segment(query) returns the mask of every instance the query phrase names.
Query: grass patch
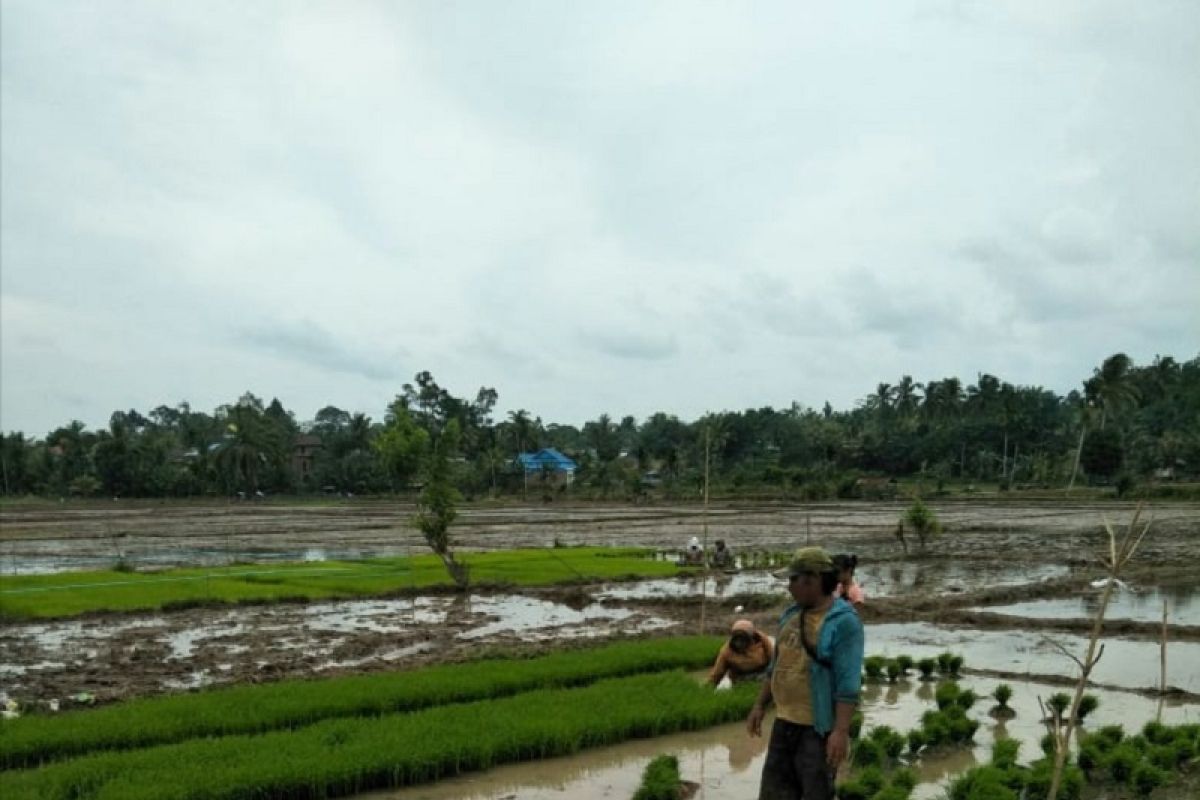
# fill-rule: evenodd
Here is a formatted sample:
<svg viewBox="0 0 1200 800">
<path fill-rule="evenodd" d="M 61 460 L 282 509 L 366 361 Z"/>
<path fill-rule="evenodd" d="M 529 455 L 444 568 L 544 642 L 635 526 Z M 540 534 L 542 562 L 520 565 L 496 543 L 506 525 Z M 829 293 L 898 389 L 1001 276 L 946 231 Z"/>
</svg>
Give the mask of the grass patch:
<svg viewBox="0 0 1200 800">
<path fill-rule="evenodd" d="M 507 698 L 433 708 L 408 714 L 331 720 L 293 731 L 202 739 L 139 750 L 99 754 L 28 770 L 0 773 L 0 795 L 9 800 L 86 798 L 90 800 L 155 798 L 159 800 L 267 798 L 321 798 L 426 782 L 509 762 L 567 755 L 585 748 L 711 726 L 743 717 L 752 705 L 759 687 L 748 683 L 726 692 L 713 692 L 679 672 L 606 680 L 584 688 L 534 691 Z"/>
<path fill-rule="evenodd" d="M 684 637 L 617 644 L 526 659 L 493 659 L 400 672 L 317 680 L 300 680 L 216 689 L 198 693 L 135 700 L 99 709 L 75 711 L 52 716 L 31 716 L 0 722 L 0 768 L 26 767 L 101 750 L 126 749 L 178 742 L 193 738 L 256 733 L 300 727 L 330 718 L 378 715 L 505 696 L 535 689 L 579 686 L 610 678 L 680 668 L 696 668 L 708 665 L 721 643 L 716 637 Z"/>
<path fill-rule="evenodd" d="M 95 611 L 144 611 L 223 603 L 268 602 L 299 598 L 308 600 L 369 596 L 453 585 L 439 559 L 432 554 L 425 556 L 289 564 L 176 569 L 150 573 L 134 573 L 111 570 L 0 577 L 0 619 L 68 617 Z M 546 548 L 463 554 L 476 585 L 540 586 L 588 580 L 670 577 L 681 573 L 674 564 L 646 557 L 654 551 L 628 548 Z"/>
</svg>

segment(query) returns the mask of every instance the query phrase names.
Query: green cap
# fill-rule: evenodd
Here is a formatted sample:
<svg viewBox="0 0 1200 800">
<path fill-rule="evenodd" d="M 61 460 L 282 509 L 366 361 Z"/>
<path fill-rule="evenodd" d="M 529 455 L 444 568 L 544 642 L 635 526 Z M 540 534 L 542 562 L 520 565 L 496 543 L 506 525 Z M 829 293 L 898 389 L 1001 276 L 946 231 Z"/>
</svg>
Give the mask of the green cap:
<svg viewBox="0 0 1200 800">
<path fill-rule="evenodd" d="M 799 574 L 811 573 L 816 574 L 824 572 L 834 572 L 836 568 L 831 557 L 825 549 L 820 547 L 804 547 L 795 552 L 786 572 L 786 576 L 790 578 Z"/>
</svg>

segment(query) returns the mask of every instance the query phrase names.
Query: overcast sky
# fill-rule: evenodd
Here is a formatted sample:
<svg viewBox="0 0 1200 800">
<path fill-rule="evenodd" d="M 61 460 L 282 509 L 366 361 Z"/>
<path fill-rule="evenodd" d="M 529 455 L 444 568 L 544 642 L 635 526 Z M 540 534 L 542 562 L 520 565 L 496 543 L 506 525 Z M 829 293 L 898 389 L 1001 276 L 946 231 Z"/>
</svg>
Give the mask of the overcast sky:
<svg viewBox="0 0 1200 800">
<path fill-rule="evenodd" d="M 578 424 L 601 413 L 698 412 L 765 405 L 850 406 L 882 380 L 993 374 L 1066 392 L 1118 349 L 1145 363 L 1158 352 L 1186 359 L 1200 352 L 1200 2 L 862 2 L 328 2 L 85 2 L 2 0 L 2 175 L 0 187 L 0 427 L 40 435 L 73 418 L 102 426 L 112 410 L 181 402 L 206 410 L 248 391 L 281 398 L 303 420 L 328 403 L 378 416 L 403 383 L 424 368 L 457 394 L 496 386 L 502 410 L 525 406 L 549 420 Z"/>
</svg>

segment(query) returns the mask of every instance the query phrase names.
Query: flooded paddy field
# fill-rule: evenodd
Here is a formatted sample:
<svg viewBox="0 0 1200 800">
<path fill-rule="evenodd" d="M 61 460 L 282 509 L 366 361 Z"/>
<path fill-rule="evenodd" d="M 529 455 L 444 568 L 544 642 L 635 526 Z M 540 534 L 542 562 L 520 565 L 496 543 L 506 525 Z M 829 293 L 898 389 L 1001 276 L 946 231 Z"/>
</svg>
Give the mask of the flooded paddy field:
<svg viewBox="0 0 1200 800">
<path fill-rule="evenodd" d="M 539 588 L 480 588 L 462 595 L 414 588 L 403 596 L 178 608 L 162 612 L 97 612 L 70 619 L 9 621 L 0 626 L 0 692 L 38 713 L 83 691 L 101 704 L 219 686 L 411 669 L 498 653 L 535 654 L 612 640 L 723 632 L 743 615 L 770 632 L 787 600 L 777 557 L 810 540 L 860 557 L 859 580 L 866 590 L 867 653 L 921 657 L 953 650 L 967 659 L 962 684 L 986 696 L 1001 680 L 1013 686 L 1017 718 L 999 723 L 987 716 L 987 699 L 970 712 L 983 723 L 973 747 L 922 756 L 917 800 L 937 797 L 950 776 L 986 759 L 995 737 L 1018 736 L 1032 757 L 1042 732 L 1036 700 L 1063 689 L 1076 667 L 1051 642 L 1082 654 L 1084 621 L 1095 609 L 1103 516 L 1121 525 L 1134 513 L 1129 505 L 954 502 L 936 506 L 947 531 L 925 552 L 905 555 L 890 533 L 903 504 L 748 505 L 715 509 L 709 519 L 709 541 L 723 537 L 744 560 L 741 571 L 622 580 L 620 575 Z M 7 575 L 112 566 L 118 560 L 139 571 L 206 564 L 311 562 L 427 552 L 407 523 L 411 507 L 373 502 L 327 506 L 277 505 L 17 509 L 0 510 L 0 581 Z M 1200 563 L 1200 506 L 1179 504 L 1154 509 L 1155 525 L 1123 588 L 1114 593 L 1107 617 L 1120 623 L 1093 677 L 1102 706 L 1088 725 L 1121 722 L 1133 728 L 1158 714 L 1159 626 L 1166 600 L 1169 631 L 1168 685 L 1182 691 L 1161 704 L 1164 722 L 1200 722 L 1200 578 L 1189 565 Z M 370 795 L 379 798 L 623 798 L 631 796 L 645 764 L 656 754 L 674 753 L 704 799 L 754 796 L 766 746 L 735 724 L 590 750 L 574 756 L 506 766 L 410 789 Z M 702 518 L 696 507 L 558 506 L 529 508 L 468 508 L 454 534 L 465 552 L 559 545 L 642 546 L 669 561 L 691 536 L 703 535 Z M 865 688 L 866 724 L 909 730 L 933 703 L 933 685 L 913 679 Z"/>
<path fill-rule="evenodd" d="M 19 505 L 0 508 L 0 575 L 105 567 L 121 560 L 139 569 L 171 566 L 398 556 L 424 548 L 420 535 L 408 524 L 415 510 L 410 504 L 379 501 L 350 501 L 325 503 L 112 503 Z M 936 547 L 939 556 L 1060 564 L 1079 563 L 1103 541 L 1102 517 L 1122 525 L 1134 514 L 1133 504 L 1112 502 L 957 500 L 931 503 L 947 530 Z M 547 546 L 551 544 L 681 548 L 691 536 L 703 535 L 704 514 L 697 505 L 556 504 L 506 507 L 466 506 L 454 530 L 462 548 L 484 550 Z M 891 533 L 906 503 L 833 502 L 813 504 L 744 503 L 716 504 L 708 516 L 709 539 L 725 538 L 735 550 L 791 551 L 809 537 L 833 550 L 855 552 L 877 560 L 902 555 Z M 1143 558 L 1173 561 L 1200 554 L 1195 535 L 1200 529 L 1200 504 L 1174 503 L 1153 508 L 1156 534 L 1144 543 Z"/>
</svg>

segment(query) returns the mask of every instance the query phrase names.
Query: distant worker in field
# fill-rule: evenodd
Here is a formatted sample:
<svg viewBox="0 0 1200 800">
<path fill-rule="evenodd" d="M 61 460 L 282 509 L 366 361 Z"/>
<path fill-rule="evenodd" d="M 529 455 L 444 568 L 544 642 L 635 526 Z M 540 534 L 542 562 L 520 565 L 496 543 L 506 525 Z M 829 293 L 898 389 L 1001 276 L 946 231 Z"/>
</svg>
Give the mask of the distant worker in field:
<svg viewBox="0 0 1200 800">
<path fill-rule="evenodd" d="M 735 562 L 732 551 L 726 546 L 726 542 L 722 538 L 715 541 L 715 548 L 711 559 L 711 563 L 714 568 L 726 569 L 734 567 Z"/>
<path fill-rule="evenodd" d="M 839 554 L 832 557 L 838 572 L 839 584 L 833 596 L 845 598 L 855 609 L 865 604 L 865 593 L 861 585 L 855 581 L 855 573 L 859 557 L 853 554 Z"/>
<path fill-rule="evenodd" d="M 698 538 L 693 536 L 690 540 L 685 551 L 684 558 L 685 564 L 692 565 L 703 565 L 704 561 L 704 550 Z"/>
<path fill-rule="evenodd" d="M 729 640 L 723 644 L 707 681 L 712 685 L 719 685 L 727 675 L 734 683 L 763 675 L 772 661 L 774 651 L 774 643 L 771 637 L 757 630 L 751 621 L 743 619 L 734 623 Z"/>
<path fill-rule="evenodd" d="M 795 603 L 784 612 L 769 677 L 747 720 L 750 736 L 760 736 L 767 707 L 774 700 L 777 710 L 760 784 L 759 800 L 833 800 L 836 770 L 848 754 L 850 723 L 859 701 L 865 635 L 861 621 L 847 600 L 833 597 L 840 577 L 830 555 L 820 547 L 806 547 L 796 552 L 787 571 L 789 591 Z"/>
</svg>

